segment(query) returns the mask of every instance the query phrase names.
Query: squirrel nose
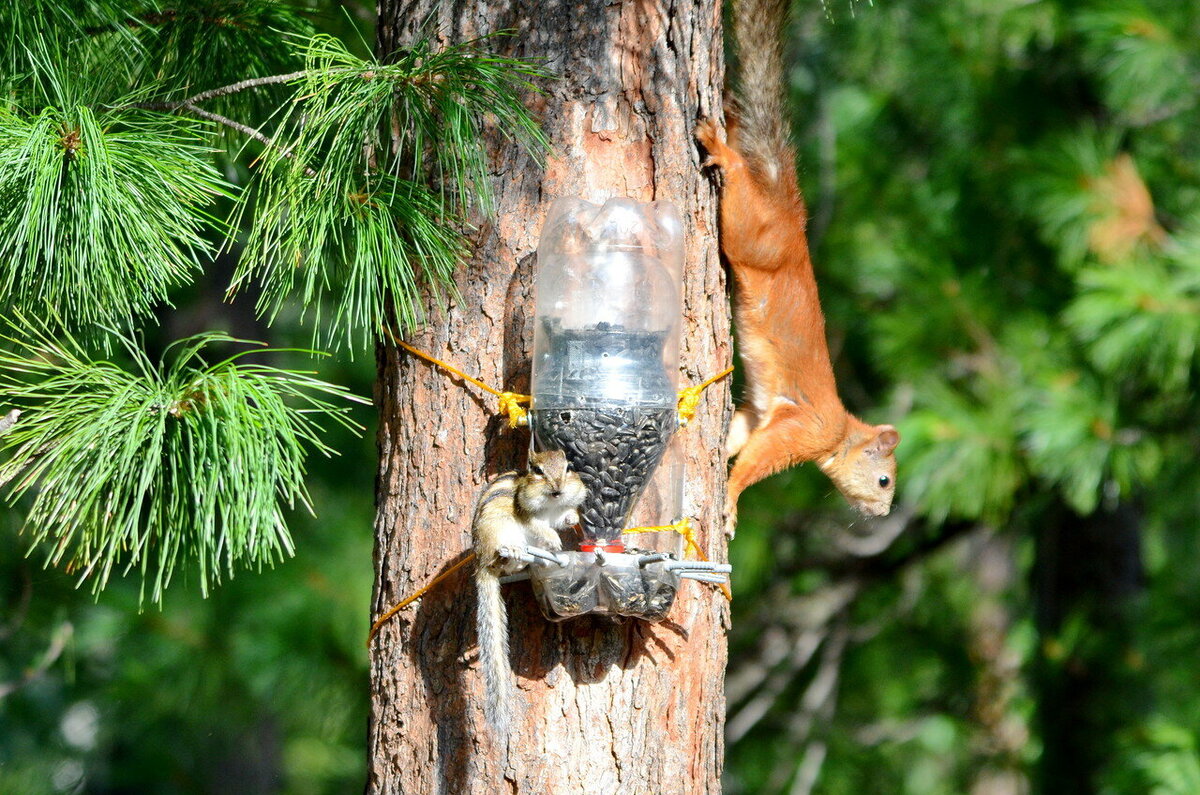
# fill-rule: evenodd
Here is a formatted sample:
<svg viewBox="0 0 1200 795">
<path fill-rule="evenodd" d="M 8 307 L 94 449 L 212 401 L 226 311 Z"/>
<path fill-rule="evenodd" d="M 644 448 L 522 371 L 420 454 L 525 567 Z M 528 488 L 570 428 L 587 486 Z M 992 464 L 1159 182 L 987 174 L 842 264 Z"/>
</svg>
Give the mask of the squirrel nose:
<svg viewBox="0 0 1200 795">
<path fill-rule="evenodd" d="M 551 497 L 557 497 L 561 496 L 561 490 L 555 490 L 551 491 Z"/>
</svg>

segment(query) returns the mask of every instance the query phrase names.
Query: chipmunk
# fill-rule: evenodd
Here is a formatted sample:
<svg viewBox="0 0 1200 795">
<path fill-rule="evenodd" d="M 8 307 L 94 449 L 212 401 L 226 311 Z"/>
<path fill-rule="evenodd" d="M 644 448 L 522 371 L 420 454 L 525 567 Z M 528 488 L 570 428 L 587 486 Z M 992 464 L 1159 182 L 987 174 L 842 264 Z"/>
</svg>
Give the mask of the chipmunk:
<svg viewBox="0 0 1200 795">
<path fill-rule="evenodd" d="M 499 737 L 507 738 L 511 718 L 512 674 L 509 665 L 509 650 L 506 608 L 500 593 L 500 577 L 517 572 L 526 566 L 515 554 L 530 545 L 557 552 L 562 546 L 557 530 L 579 523 L 578 508 L 586 498 L 586 488 L 578 475 L 570 470 L 564 453 L 559 450 L 529 453 L 528 473 L 521 475 L 510 471 L 488 482 L 480 497 L 473 517 L 473 546 L 476 557 L 475 580 L 477 591 L 477 629 L 480 659 L 485 681 L 485 715 Z"/>
<path fill-rule="evenodd" d="M 724 174 L 720 211 L 720 243 L 735 280 L 735 315 L 749 401 L 734 416 L 726 452 L 737 456 L 729 477 L 727 535 L 732 538 L 736 522 L 736 502 L 744 488 L 799 462 L 814 461 L 859 512 L 880 517 L 889 513 L 894 493 L 896 464 L 893 452 L 901 439 L 893 425 L 868 425 L 846 411 L 838 395 L 806 235 L 807 212 L 795 174 L 795 155 L 788 141 L 784 111 L 782 40 L 786 3 L 781 0 L 740 0 L 733 15 L 735 39 L 742 61 L 740 86 L 727 125 L 728 143 L 723 141 L 713 120 L 700 121 L 695 136 L 709 153 L 704 165 L 719 167 Z"/>
</svg>

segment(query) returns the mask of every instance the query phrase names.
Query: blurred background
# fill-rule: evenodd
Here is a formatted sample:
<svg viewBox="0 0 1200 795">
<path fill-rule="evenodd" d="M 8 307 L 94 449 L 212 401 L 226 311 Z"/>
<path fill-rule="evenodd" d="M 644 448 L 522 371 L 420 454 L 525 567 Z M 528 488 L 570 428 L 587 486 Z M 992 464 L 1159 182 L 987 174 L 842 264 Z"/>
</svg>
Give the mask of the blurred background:
<svg viewBox="0 0 1200 795">
<path fill-rule="evenodd" d="M 727 696 L 727 793 L 1200 793 L 1200 627 L 1200 484 L 1196 357 L 1200 323 L 1200 6 L 1176 0 L 878 0 L 874 3 L 795 2 L 788 57 L 801 180 L 810 206 L 810 238 L 842 394 L 851 410 L 901 429 L 898 508 L 884 520 L 857 519 L 815 467 L 787 471 L 746 492 L 731 555 L 736 570 Z M 360 790 L 364 779 L 374 440 L 369 426 L 362 437 L 330 436 L 341 458 L 309 457 L 310 485 L 318 515 L 292 517 L 297 556 L 263 573 L 244 572 L 203 600 L 184 577 L 169 591 L 162 608 L 139 609 L 138 582 L 116 580 L 98 599 L 27 552 L 16 510 L 0 514 L 0 793 L 336 793 Z M 174 302 L 185 310 L 164 317 L 163 340 L 211 327 L 280 344 L 307 344 L 307 333 L 283 321 L 267 332 L 247 316 L 252 302 L 219 303 L 229 264 Z M 373 13 L 364 4 L 329 2 L 310 16 L 316 28 L 367 45 Z M 370 396 L 373 360 L 322 362 L 321 376 Z"/>
</svg>

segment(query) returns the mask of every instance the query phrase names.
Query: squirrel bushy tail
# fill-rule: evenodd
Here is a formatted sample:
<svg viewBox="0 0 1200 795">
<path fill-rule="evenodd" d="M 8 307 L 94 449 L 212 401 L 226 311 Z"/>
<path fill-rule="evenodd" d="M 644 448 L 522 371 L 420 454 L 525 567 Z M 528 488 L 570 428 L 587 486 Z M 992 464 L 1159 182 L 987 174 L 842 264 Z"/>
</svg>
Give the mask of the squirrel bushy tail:
<svg viewBox="0 0 1200 795">
<path fill-rule="evenodd" d="M 733 12 L 733 30 L 739 58 L 739 77 L 733 103 L 732 145 L 740 152 L 754 171 L 770 182 L 794 179 L 794 157 L 787 125 L 783 55 L 783 35 L 789 0 L 735 0 Z"/>
<path fill-rule="evenodd" d="M 511 716 L 512 690 L 512 674 L 509 663 L 509 649 L 506 607 L 502 599 L 499 577 L 481 566 L 475 573 L 478 603 L 476 614 L 480 662 L 485 684 L 485 716 L 501 741 L 507 740 Z"/>
</svg>

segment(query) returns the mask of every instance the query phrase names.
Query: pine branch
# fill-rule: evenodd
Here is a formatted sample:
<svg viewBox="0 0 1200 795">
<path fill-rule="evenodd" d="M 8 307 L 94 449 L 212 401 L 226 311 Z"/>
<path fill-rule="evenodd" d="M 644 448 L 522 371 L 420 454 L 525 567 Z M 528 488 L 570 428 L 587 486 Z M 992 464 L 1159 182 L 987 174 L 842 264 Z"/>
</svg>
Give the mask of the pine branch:
<svg viewBox="0 0 1200 795">
<path fill-rule="evenodd" d="M 163 11 L 148 11 L 136 16 L 131 16 L 119 21 L 108 24 L 93 25 L 83 28 L 82 31 L 85 35 L 92 36 L 113 32 L 116 25 L 123 25 L 130 28 L 138 28 L 146 26 L 155 26 L 164 24 L 177 18 L 177 12 L 170 10 Z"/>
<path fill-rule="evenodd" d="M 211 152 L 194 123 L 157 119 L 143 112 L 98 112 L 85 105 L 60 103 L 33 114 L 0 108 L 0 302 L 39 313 L 48 305 L 75 329 L 94 325 L 123 325 L 166 299 L 169 288 L 189 280 L 205 254 L 212 250 L 204 231 L 224 228 L 205 209 L 216 197 L 231 194 L 211 163 Z"/>
<path fill-rule="evenodd" d="M 273 141 L 257 129 L 212 112 L 206 111 L 189 103 L 176 106 L 200 118 L 216 122 L 232 129 L 267 146 L 274 146 Z M 291 153 L 285 152 L 285 156 L 291 156 Z"/>
<path fill-rule="evenodd" d="M 390 65 L 359 59 L 329 37 L 315 37 L 306 45 L 306 69 L 293 104 L 263 161 L 255 202 L 256 212 L 230 292 L 255 276 L 264 282 L 258 311 L 273 318 L 298 293 L 306 312 L 332 314 L 325 330 L 315 332 L 323 345 L 374 338 L 392 306 L 402 329 L 421 321 L 423 284 L 436 292 L 453 288 L 452 269 L 466 251 L 464 218 L 473 207 L 490 208 L 490 176 L 482 138 L 485 119 L 517 143 L 539 153 L 546 141 L 521 101 L 521 91 L 534 90 L 531 80 L 545 74 L 532 64 L 479 52 L 477 42 L 436 52 L 424 41 Z M 434 189 L 407 177 L 428 174 Z M 333 308 L 321 307 L 328 297 Z"/>
<path fill-rule="evenodd" d="M 204 199 L 229 192 L 200 158 L 201 147 L 184 147 L 180 134 L 187 124 L 137 115 L 148 110 L 194 116 L 264 145 L 257 194 L 247 194 L 236 218 L 254 201 L 256 215 L 234 287 L 256 272 L 269 281 L 259 311 L 275 315 L 292 285 L 303 286 L 306 309 L 319 318 L 326 295 L 333 297 L 333 326 L 320 334 L 320 340 L 373 339 L 393 304 L 402 330 L 420 321 L 423 285 L 450 290 L 454 265 L 466 252 L 464 217 L 475 207 L 490 208 L 490 178 L 482 137 L 486 123 L 536 154 L 545 140 L 520 98 L 544 72 L 528 63 L 483 53 L 476 42 L 435 52 L 427 41 L 389 65 L 357 58 L 332 39 L 318 36 L 305 44 L 306 69 L 243 79 L 178 100 L 150 101 L 144 94 L 116 102 L 99 102 L 83 71 L 47 51 L 36 58 L 41 96 L 27 95 L 29 110 L 0 111 L 0 301 L 33 312 L 48 304 L 74 328 L 121 325 L 165 299 L 169 288 L 190 278 L 208 249 L 203 229 L 216 225 L 203 211 Z M 273 134 L 207 104 L 266 87 L 287 84 L 299 95 L 286 106 L 280 128 Z M 401 177 L 401 173 L 429 175 L 435 189 Z M 150 133 L 135 142 L 128 129 Z"/>
<path fill-rule="evenodd" d="M 2 418 L 0 418 L 0 435 L 2 435 L 10 430 L 17 422 L 21 414 L 20 409 L 12 409 Z"/>
<path fill-rule="evenodd" d="M 59 46 L 62 42 L 73 41 L 94 25 L 108 26 L 123 14 L 121 7 L 122 0 L 25 0 L 21 2 L 0 3 L 0 30 L 5 31 L 0 41 L 0 63 L 4 68 L 0 73 L 0 80 L 26 77 L 30 71 L 31 56 L 36 59 L 45 49 L 68 49 Z M 128 45 L 133 39 L 132 34 L 122 30 L 113 45 Z M 107 66 L 110 72 L 117 66 L 116 59 L 111 59 Z"/>
<path fill-rule="evenodd" d="M 267 146 L 279 149 L 283 156 L 289 158 L 294 157 L 294 153 L 290 148 L 282 147 L 258 129 L 221 115 L 196 107 L 199 103 L 216 98 L 223 97 L 260 87 L 284 84 L 308 78 L 312 75 L 310 70 L 302 70 L 286 74 L 247 79 L 225 86 L 204 91 L 182 100 L 166 102 L 140 102 L 125 107 L 159 111 L 172 111 L 183 110 L 199 118 L 213 121 Z M 422 74 L 409 77 L 383 76 L 388 79 L 406 82 L 413 87 L 438 82 L 443 76 L 435 74 Z M 380 77 L 374 71 L 368 70 L 357 76 L 364 80 L 372 80 Z M 306 173 L 311 177 L 318 173 L 310 167 L 306 167 Z"/>
<path fill-rule="evenodd" d="M 255 88 L 284 84 L 305 78 L 308 74 L 307 70 L 303 70 L 285 74 L 247 79 L 228 85 L 204 91 L 182 100 L 170 102 L 138 103 L 135 107 L 154 110 L 173 110 L 190 106 L 212 99 L 230 95 Z"/>
<path fill-rule="evenodd" d="M 213 121 L 240 133 L 271 148 L 278 149 L 283 157 L 291 158 L 295 155 L 291 150 L 280 147 L 278 143 L 257 129 L 228 118 L 219 114 L 204 110 L 189 103 L 177 107 L 203 119 Z M 314 177 L 318 174 L 314 169 L 306 167 L 305 174 L 310 177 Z"/>
<path fill-rule="evenodd" d="M 153 84 L 162 89 L 193 92 L 195 86 L 221 86 L 263 75 L 278 75 L 294 71 L 299 64 L 293 39 L 310 37 L 315 31 L 305 17 L 302 9 L 278 0 L 176 0 L 167 8 L 151 9 L 153 26 L 128 15 L 116 23 L 125 25 L 139 52 L 136 80 L 143 84 Z M 247 119 L 278 99 L 235 94 L 225 95 L 223 106 L 212 109 L 227 117 Z"/>
<path fill-rule="evenodd" d="M 138 103 L 132 107 L 155 110 L 172 110 L 185 107 L 216 98 L 227 96 L 251 89 L 295 82 L 313 76 L 312 70 L 300 70 L 291 73 L 246 79 L 224 86 L 204 91 L 182 100 L 170 102 L 154 102 Z M 374 70 L 368 69 L 357 76 L 363 80 L 386 79 L 415 86 L 439 82 L 444 76 L 436 74 L 424 74 L 409 76 L 378 74 Z"/>
<path fill-rule="evenodd" d="M 1022 410 L 1021 399 L 1005 378 L 975 379 L 971 388 L 959 389 L 952 385 L 929 378 L 919 382 L 920 402 L 905 421 L 904 436 L 906 448 L 905 491 L 907 498 L 925 516 L 940 524 L 949 518 L 1000 522 L 1012 509 L 1019 489 L 1028 477 L 1027 463 L 1023 454 L 1017 422 Z"/>
<path fill-rule="evenodd" d="M 173 359 L 155 365 L 127 337 L 120 340 L 133 364 L 128 368 L 93 358 L 74 338 L 53 338 L 46 324 L 17 314 L 9 334 L 0 336 L 12 349 L 0 351 L 0 390 L 25 410 L 21 423 L 0 438 L 0 449 L 11 454 L 0 466 L 0 483 L 7 483 L 10 503 L 32 495 L 24 529 L 36 545 L 46 544 L 47 564 L 63 564 L 100 591 L 114 571 L 138 570 L 153 602 L 160 601 L 177 565 L 194 561 L 202 593 L 238 568 L 267 566 L 293 551 L 283 509 L 310 505 L 304 482 L 304 459 L 308 448 L 327 455 L 334 453 L 320 439 L 319 417 L 358 431 L 335 401 L 361 400 L 306 373 L 243 362 L 245 352 L 210 365 L 201 357 L 215 343 L 241 343 L 221 334 L 205 334 L 179 341 L 169 349 Z"/>
<path fill-rule="evenodd" d="M 202 92 L 184 101 L 185 104 L 193 104 L 254 88 L 270 85 L 277 85 L 292 82 L 304 78 L 308 72 L 302 70 L 286 74 L 247 79 L 236 83 Z"/>
<path fill-rule="evenodd" d="M 1081 36 L 1082 52 L 1095 71 L 1107 105 L 1127 122 L 1140 126 L 1151 125 L 1196 106 L 1197 76 L 1190 61 L 1186 35 L 1180 36 L 1167 24 L 1147 6 L 1130 3 L 1085 10 L 1074 19 Z"/>
<path fill-rule="evenodd" d="M 138 15 L 125 18 L 117 23 L 105 25 L 94 25 L 84 28 L 82 32 L 86 35 L 93 36 L 113 32 L 115 25 L 119 24 L 131 28 L 156 27 L 178 21 L 180 17 L 180 11 L 171 9 L 167 9 L 160 11 L 148 11 Z M 218 26 L 229 26 L 237 24 L 236 20 L 228 16 L 218 17 L 199 17 L 198 20 L 206 24 Z"/>
</svg>

